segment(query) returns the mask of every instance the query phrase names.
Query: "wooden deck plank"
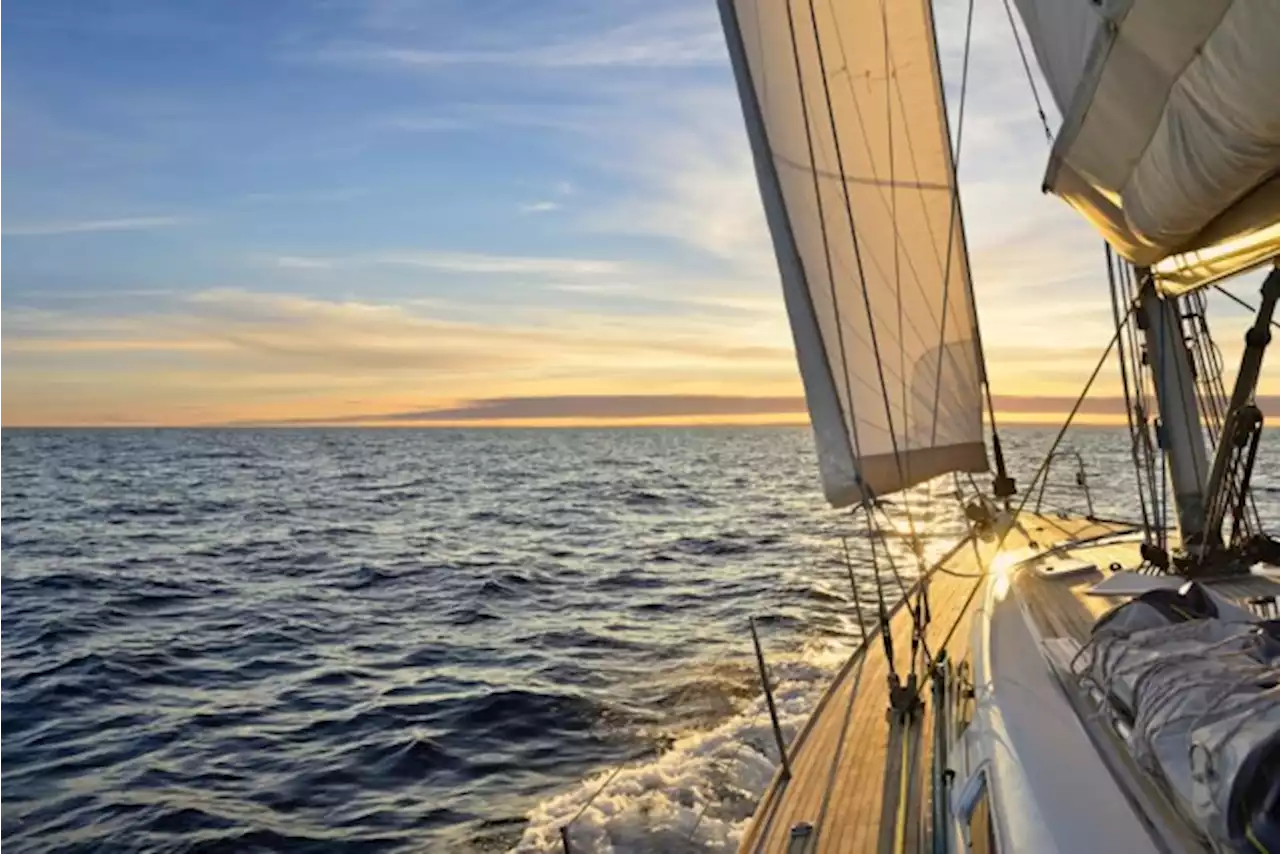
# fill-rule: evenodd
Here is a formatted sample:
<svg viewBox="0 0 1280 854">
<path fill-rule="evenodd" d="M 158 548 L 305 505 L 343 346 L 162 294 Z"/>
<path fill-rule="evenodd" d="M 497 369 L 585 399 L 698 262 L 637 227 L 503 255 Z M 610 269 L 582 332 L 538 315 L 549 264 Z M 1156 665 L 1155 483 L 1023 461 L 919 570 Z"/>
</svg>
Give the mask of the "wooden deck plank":
<svg viewBox="0 0 1280 854">
<path fill-rule="evenodd" d="M 931 726 L 927 687 L 920 693 L 926 704 L 914 736 L 918 748 L 909 757 L 913 776 L 908 787 L 909 806 L 903 840 L 897 840 L 899 813 L 895 808 L 902 788 L 893 768 L 901 762 L 902 750 L 889 718 L 888 663 L 880 636 L 873 632 L 834 681 L 790 753 L 794 776 L 784 783 L 777 777 L 762 799 L 755 820 L 744 835 L 740 850 L 754 854 L 787 854 L 791 828 L 802 821 L 815 827 L 807 852 L 827 853 L 908 850 L 922 838 L 919 814 L 927 811 L 928 797 L 925 790 L 932 754 Z M 949 554 L 929 576 L 928 591 L 932 620 L 924 634 L 929 650 L 935 654 L 946 645 L 955 661 L 968 644 L 969 614 L 980 595 L 980 570 L 994 558 L 996 542 L 968 541 Z M 1042 549 L 1073 539 L 1101 536 L 1121 530 L 1120 526 L 1072 518 L 1052 518 L 1023 514 L 1019 519 L 1023 527 L 1007 534 L 1001 551 L 1015 552 L 1035 541 Z M 898 605 L 889 619 L 898 673 L 910 671 L 912 618 L 908 608 Z"/>
</svg>

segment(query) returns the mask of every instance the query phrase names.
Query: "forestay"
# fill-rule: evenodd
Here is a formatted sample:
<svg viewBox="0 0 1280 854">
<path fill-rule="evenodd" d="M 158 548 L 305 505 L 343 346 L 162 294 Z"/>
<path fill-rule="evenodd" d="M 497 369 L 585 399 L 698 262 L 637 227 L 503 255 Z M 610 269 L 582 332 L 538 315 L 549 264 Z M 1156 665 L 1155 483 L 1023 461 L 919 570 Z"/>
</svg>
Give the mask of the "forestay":
<svg viewBox="0 0 1280 854">
<path fill-rule="evenodd" d="M 1082 212 L 1122 256 L 1138 265 L 1153 266 L 1163 291 L 1177 294 L 1280 255 L 1280 99 L 1275 91 L 1280 74 L 1280 4 L 1267 0 L 1016 0 L 1037 58 L 1063 119 L 1050 159 L 1044 186 Z"/>
<path fill-rule="evenodd" d="M 983 370 L 930 9 L 925 0 L 719 0 L 743 106 L 817 444 L 825 492 L 832 505 L 841 506 L 897 491 L 947 472 L 987 470 L 981 415 Z"/>
</svg>

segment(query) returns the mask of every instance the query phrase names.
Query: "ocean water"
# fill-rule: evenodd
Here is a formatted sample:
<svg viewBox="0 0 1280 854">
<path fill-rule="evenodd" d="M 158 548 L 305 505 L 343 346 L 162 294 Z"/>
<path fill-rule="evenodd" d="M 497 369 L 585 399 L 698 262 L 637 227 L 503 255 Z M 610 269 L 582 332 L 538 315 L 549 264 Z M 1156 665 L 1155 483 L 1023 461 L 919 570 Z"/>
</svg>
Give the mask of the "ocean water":
<svg viewBox="0 0 1280 854">
<path fill-rule="evenodd" d="M 842 554 L 843 535 L 857 564 L 869 555 L 859 525 L 821 502 L 809 432 L 800 428 L 601 430 L 4 431 L 3 459 L 3 843 L 8 851 L 559 851 L 566 822 L 575 852 L 731 851 L 776 761 L 751 657 L 747 618 L 756 618 L 775 678 L 785 733 L 792 735 L 862 631 Z M 1134 518 L 1133 479 L 1124 430 L 1083 429 L 1067 440 L 1082 456 L 1098 514 Z M 927 533 L 929 554 L 940 554 L 960 532 L 946 482 L 898 500 L 894 515 Z M 1272 436 L 1257 466 L 1258 502 L 1271 531 L 1280 530 L 1280 444 Z M 1005 428 L 1005 448 L 1024 484 L 1054 436 L 1050 429 Z M 1071 459 L 1054 469 L 1045 505 L 1085 508 Z M 859 569 L 857 605 L 874 607 L 872 579 Z M 894 550 L 905 581 L 916 565 L 900 542 Z"/>
</svg>

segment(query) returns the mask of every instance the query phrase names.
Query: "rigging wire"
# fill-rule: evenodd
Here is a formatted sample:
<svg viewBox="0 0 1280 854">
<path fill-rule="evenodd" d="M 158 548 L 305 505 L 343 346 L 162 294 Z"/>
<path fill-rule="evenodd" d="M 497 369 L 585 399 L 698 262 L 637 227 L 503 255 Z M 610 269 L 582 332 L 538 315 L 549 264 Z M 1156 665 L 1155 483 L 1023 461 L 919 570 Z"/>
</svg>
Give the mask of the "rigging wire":
<svg viewBox="0 0 1280 854">
<path fill-rule="evenodd" d="M 1010 524 L 1003 529 L 993 552 L 998 555 L 1010 533 L 1016 528 L 1025 531 L 1017 521 L 1041 477 L 1045 475 L 1049 464 L 1112 351 L 1120 340 L 1125 327 L 1129 325 L 1137 306 L 1131 303 L 1121 323 L 1117 328 L 1107 347 L 1103 352 L 1071 409 L 1040 466 L 1025 492 L 1016 510 L 1012 511 Z M 952 623 L 943 638 L 940 648 L 945 649 L 982 585 L 983 578 L 987 575 L 990 567 L 984 566 L 973 532 L 968 536 L 973 542 L 976 555 L 983 570 L 976 574 L 948 572 L 953 575 L 975 577 L 975 582 Z M 933 676 L 932 666 L 916 686 L 917 697 Z M 940 564 L 933 571 L 946 571 Z"/>
<path fill-rule="evenodd" d="M 838 27 L 834 33 L 840 62 L 835 73 L 843 79 L 849 102 L 853 109 L 864 151 L 869 162 L 874 162 L 875 154 L 866 131 L 866 125 L 859 102 L 859 97 L 853 86 L 852 77 L 847 71 L 850 63 L 841 31 Z M 921 281 L 920 273 L 909 252 L 903 259 L 906 270 L 922 298 L 923 313 L 930 323 L 937 324 L 938 320 Z M 910 125 L 903 125 L 902 131 L 917 179 L 918 175 Z M 889 199 L 883 188 L 884 180 L 868 182 L 877 187 L 877 197 L 886 213 L 890 212 Z M 937 248 L 937 244 L 930 219 L 925 218 L 926 225 L 934 251 L 934 256 L 940 271 L 943 263 Z M 867 260 L 876 273 L 887 280 L 888 275 L 873 252 Z M 909 314 L 904 319 L 911 330 L 923 342 L 925 338 Z M 899 111 L 905 115 L 906 109 L 900 86 L 897 91 Z M 958 358 L 949 349 L 945 354 L 954 367 L 958 366 Z M 834 0 L 827 0 L 827 6 L 833 16 L 837 14 Z M 901 237 L 896 222 L 891 222 L 895 240 Z M 845 176 L 845 183 L 859 183 L 854 179 Z M 812 11 L 816 0 L 810 0 Z M 825 59 L 820 56 L 820 60 L 825 68 Z M 861 265 L 858 273 L 861 277 Z M 897 379 L 899 374 L 892 374 Z M 917 181 L 916 189 L 920 189 Z"/>
<path fill-rule="evenodd" d="M 1217 427 L 1218 441 L 1229 441 L 1224 432 L 1229 426 L 1226 422 L 1230 412 L 1230 398 L 1223 379 L 1224 361 L 1220 350 L 1212 339 L 1207 322 L 1207 304 L 1206 291 L 1202 290 L 1195 293 L 1201 307 L 1206 343 L 1206 358 L 1211 360 L 1211 376 L 1213 392 L 1217 398 L 1218 407 L 1221 413 Z M 1235 528 L 1243 528 L 1246 537 L 1261 532 L 1263 527 L 1254 492 L 1245 486 L 1244 502 L 1240 500 L 1239 487 L 1236 478 L 1226 479 L 1227 493 L 1224 497 L 1233 514 L 1233 541 Z M 1218 284 L 1214 284 L 1215 289 L 1256 316 L 1259 310 Z M 1280 330 L 1280 324 L 1271 318 L 1270 325 Z"/>
<path fill-rule="evenodd" d="M 1192 351 L 1195 362 L 1195 375 L 1197 390 L 1202 405 L 1209 418 L 1212 431 L 1215 436 L 1221 436 L 1227 408 L 1227 398 L 1221 380 L 1222 363 L 1208 326 L 1207 315 L 1207 302 L 1202 292 L 1195 292 L 1187 297 L 1192 310 L 1185 316 L 1189 326 L 1188 332 L 1193 345 Z"/>
<path fill-rule="evenodd" d="M 1123 330 L 1123 326 L 1118 326 L 1111 340 L 1099 359 L 1080 394 L 1076 400 L 1021 500 L 1016 510 L 1012 513 L 1011 522 L 1001 534 L 996 544 L 994 553 L 999 554 L 1010 533 L 1017 526 L 1017 521 L 1041 477 L 1045 474 L 1048 465 L 1111 353 L 1119 341 Z M 970 604 L 982 584 L 982 576 L 986 576 L 988 567 L 984 567 L 983 571 L 962 605 L 955 619 L 943 639 L 941 648 L 945 648 L 968 609 Z M 1131 304 L 1122 322 L 1127 325 L 1134 313 L 1136 307 Z M 923 690 L 933 671 L 929 671 L 919 685 L 918 690 Z"/>
<path fill-rule="evenodd" d="M 968 8 L 959 99 L 957 111 L 957 127 L 954 151 L 951 155 L 951 203 L 949 207 L 948 228 L 943 275 L 942 315 L 940 324 L 937 365 L 935 375 L 934 395 L 930 445 L 936 445 L 943 362 L 942 355 L 945 349 L 947 325 L 950 303 L 949 298 L 954 239 L 957 228 L 960 207 L 958 173 L 962 148 L 974 6 L 974 0 L 970 0 Z M 940 66 L 938 72 L 940 79 L 941 73 Z"/>
<path fill-rule="evenodd" d="M 895 687 L 898 682 L 891 627 L 889 614 L 884 594 L 884 587 L 881 581 L 879 563 L 877 556 L 875 536 L 873 532 L 869 537 L 872 553 L 872 566 L 875 577 L 879 628 L 891 682 Z M 867 511 L 869 525 L 874 525 L 869 507 Z"/>
<path fill-rule="evenodd" d="M 835 281 L 834 268 L 821 197 L 812 133 L 795 28 L 792 4 L 788 1 L 787 8 L 798 85 L 800 92 L 811 165 L 814 172 L 814 191 L 818 208 L 833 308 L 839 317 L 839 303 Z M 865 277 L 847 182 L 841 180 L 846 211 L 866 309 L 873 350 L 876 354 L 881 390 L 884 400 L 890 437 L 901 469 L 893 423 L 889 410 L 888 390 L 876 335 L 876 327 L 865 285 Z M 824 54 L 822 47 L 814 0 L 810 0 L 809 9 L 815 49 L 822 79 L 824 96 L 827 106 L 838 174 L 844 176 L 845 172 Z M 855 476 L 862 498 L 872 549 L 872 563 L 882 615 L 884 611 L 883 595 L 879 581 L 879 557 L 875 545 L 875 537 L 879 530 L 872 511 L 875 500 L 860 475 L 855 472 Z M 859 441 L 857 422 L 842 323 L 837 322 L 837 338 L 840 350 L 849 411 L 849 430 L 855 453 L 860 454 L 861 445 Z M 861 611 L 856 589 L 853 592 L 861 623 Z M 886 636 L 886 648 L 891 652 L 891 638 Z M 890 659 L 891 672 L 894 665 Z"/>
<path fill-rule="evenodd" d="M 1196 388 L 1203 407 L 1209 416 L 1215 455 L 1222 441 L 1231 441 L 1225 434 L 1230 408 L 1229 399 L 1223 379 L 1224 363 L 1219 349 L 1213 339 L 1207 318 L 1208 302 L 1202 289 L 1193 293 L 1187 297 L 1193 307 L 1186 317 L 1190 323 L 1197 369 Z M 1232 531 L 1243 530 L 1247 538 L 1261 526 L 1253 493 L 1246 489 L 1241 501 L 1241 485 L 1233 476 L 1223 480 L 1223 492 L 1217 497 L 1219 508 L 1209 514 L 1208 518 L 1225 518 L 1229 509 L 1233 520 Z"/>
<path fill-rule="evenodd" d="M 1138 439 L 1131 394 L 1127 362 L 1123 338 L 1118 344 L 1118 357 L 1125 400 L 1126 417 L 1130 435 L 1130 455 L 1134 466 L 1144 530 L 1144 540 L 1149 542 L 1152 532 L 1148 516 L 1146 499 L 1142 486 L 1141 466 L 1138 457 Z M 1116 328 L 1120 328 L 1119 287 L 1115 272 L 1115 259 L 1110 245 L 1104 243 L 1111 296 L 1113 318 Z"/>
<path fill-rule="evenodd" d="M 1027 490 L 1024 494 L 1013 517 L 1015 520 L 1025 507 L 1035 486 L 1047 470 L 1049 463 L 1074 419 L 1112 350 L 1117 345 L 1123 330 L 1118 327 L 1074 404 Z M 1124 318 L 1125 324 L 1129 321 L 1136 308 L 1131 305 Z M 1001 545 L 1007 536 L 1008 530 L 1000 539 Z"/>
<path fill-rule="evenodd" d="M 1157 528 L 1157 544 L 1162 550 L 1167 548 L 1167 534 L 1164 521 L 1165 517 L 1162 507 L 1163 492 L 1157 492 L 1157 454 L 1151 438 L 1151 409 L 1149 392 L 1150 372 L 1144 369 L 1143 353 L 1145 348 L 1139 337 L 1139 323 L 1129 323 L 1128 328 L 1130 374 L 1134 378 L 1140 411 L 1136 413 L 1140 428 L 1140 448 L 1144 464 L 1145 486 L 1153 511 L 1153 520 L 1158 517 L 1162 520 Z M 1136 305 L 1137 295 L 1134 286 L 1132 266 L 1122 261 L 1119 266 L 1120 277 L 1129 305 Z M 1144 489 L 1141 481 L 1138 489 Z"/>
<path fill-rule="evenodd" d="M 943 359 L 950 302 L 949 298 L 954 239 L 958 228 L 961 232 L 962 251 L 967 254 L 961 225 L 962 217 L 959 194 L 958 173 L 961 158 L 975 6 L 974 0 L 969 0 L 967 9 L 960 89 L 954 150 L 948 147 L 951 170 L 951 204 L 949 208 L 948 228 L 943 275 L 943 293 L 931 431 L 931 446 L 936 445 Z M 1003 488 L 1007 474 L 989 380 L 986 371 L 971 276 L 965 276 L 972 312 L 980 383 L 984 390 L 988 416 L 992 431 L 992 442 L 997 471 L 997 491 Z M 933 45 L 935 67 L 937 71 L 937 84 L 942 95 L 942 79 L 941 64 L 937 46 L 937 32 L 931 5 L 925 4 L 934 34 Z M 949 126 L 944 97 L 943 120 L 947 124 L 949 140 Z M 932 483 L 928 498 L 932 501 Z"/>
<path fill-rule="evenodd" d="M 859 282 L 864 285 L 860 288 L 868 321 L 869 332 L 882 394 L 889 436 L 900 480 L 905 482 L 901 453 L 898 442 L 887 385 L 885 381 L 885 370 L 877 333 L 877 326 L 868 291 L 865 286 L 866 278 L 848 183 L 842 180 L 844 206 L 848 218 Z M 815 0 L 810 0 L 809 7 L 820 74 L 830 122 L 831 135 L 838 173 L 842 176 L 846 174 L 840 139 L 835 121 L 835 112 L 817 18 Z M 914 521 L 908 504 L 908 520 L 914 534 Z M 873 496 L 863 501 L 875 500 Z M 896 230 L 896 218 L 893 225 Z"/>
<path fill-rule="evenodd" d="M 910 588 L 905 582 L 898 568 L 888 544 L 883 538 L 883 527 L 877 526 L 877 530 L 881 537 L 889 567 L 902 595 L 905 604 L 913 619 L 913 646 L 917 634 L 923 641 L 923 624 L 927 624 L 928 620 L 921 617 L 927 609 L 927 604 L 923 608 L 921 602 L 917 602 L 915 608 L 910 604 Z M 920 573 L 920 579 L 925 578 L 928 572 L 928 568 L 923 559 L 922 551 L 915 552 L 923 567 Z M 924 655 L 930 666 L 932 666 L 933 657 L 926 643 L 924 647 Z M 889 525 L 893 525 L 892 519 L 882 506 L 877 506 Z M 915 673 L 915 656 L 913 656 L 911 673 Z"/>
<path fill-rule="evenodd" d="M 1004 6 L 1026 76 L 1036 107 L 1039 118 L 1047 141 L 1052 144 L 1053 137 L 1045 111 L 1035 82 L 1033 73 L 1017 27 L 1009 0 L 1003 0 Z"/>
<path fill-rule="evenodd" d="M 856 615 L 860 629 L 861 641 L 865 642 L 867 638 L 867 624 L 864 617 L 861 601 L 860 593 L 855 575 L 847 536 L 841 536 L 844 563 L 848 577 Z"/>
<path fill-rule="evenodd" d="M 878 339 L 875 317 L 865 283 L 866 279 L 848 184 L 843 178 L 845 171 L 839 136 L 835 122 L 835 113 L 817 19 L 815 0 L 809 0 L 810 15 L 815 47 L 830 121 L 830 128 L 838 174 L 842 177 L 841 184 L 858 273 L 873 351 L 875 355 L 889 435 L 900 480 L 906 480 L 889 397 L 889 388 L 885 381 L 885 369 Z M 890 57 L 888 45 L 888 30 L 887 15 L 882 2 L 882 16 L 885 29 L 886 105 L 889 113 L 890 153 L 891 219 L 894 231 L 895 265 L 895 289 L 898 295 L 900 321 L 898 330 L 901 334 L 901 289 L 896 212 L 896 187 L 894 183 L 892 156 L 892 101 L 889 96 L 892 91 L 892 81 L 888 72 Z M 875 498 L 869 494 L 859 476 L 858 485 L 863 494 L 863 504 L 869 529 L 883 536 L 883 532 L 876 523 L 874 515 Z M 923 556 L 910 504 L 906 503 L 906 510 L 914 549 L 923 566 Z M 884 610 L 883 591 L 879 581 L 879 561 L 873 532 L 871 539 L 873 568 L 876 573 L 878 594 L 882 611 Z M 855 447 L 860 447 L 857 442 L 857 421 L 852 415 L 853 397 L 848 384 L 847 361 L 844 366 Z M 798 78 L 802 78 L 798 49 L 793 26 L 792 37 Z M 891 553 L 886 544 L 886 557 L 895 577 L 902 581 Z M 919 635 L 919 606 L 911 611 L 915 633 Z M 886 625 L 882 632 L 890 659 L 892 641 Z M 811 160 L 815 169 L 815 192 L 820 200 L 816 169 L 812 154 L 812 139 L 810 134 Z M 907 412 L 906 401 L 906 381 L 904 375 L 901 379 L 903 390 L 903 413 Z M 830 273 L 829 277 L 834 301 L 835 290 L 834 275 Z M 842 331 L 840 331 L 842 359 L 846 358 Z M 806 133 L 811 134 L 805 103 Z M 911 668 L 914 675 L 916 663 L 914 655 Z M 897 678 L 891 661 L 890 667 L 893 677 Z M 824 242 L 826 238 L 825 222 L 823 223 Z M 791 15 L 791 7 L 788 3 L 788 14 Z"/>
<path fill-rule="evenodd" d="M 897 335 L 899 346 L 899 373 L 902 413 L 904 420 L 904 436 L 909 429 L 910 417 L 907 405 L 908 382 L 905 369 L 906 365 L 903 304 L 901 282 L 901 242 L 898 235 L 897 198 L 894 140 L 893 105 L 894 71 L 891 60 L 888 16 L 885 1 L 881 0 L 880 6 L 883 36 L 883 48 L 887 145 L 890 203 L 890 219 L 893 225 L 893 272 L 897 314 Z M 881 356 L 877 350 L 877 360 Z M 886 398 L 886 411 L 889 404 Z"/>
<path fill-rule="evenodd" d="M 901 262 L 902 250 L 897 217 L 898 210 L 893 112 L 893 93 L 897 69 L 891 57 L 888 13 L 885 0 L 880 1 L 883 37 L 887 148 L 890 198 L 890 216 L 893 234 L 893 272 L 897 314 L 897 334 L 899 346 L 899 374 L 904 437 L 904 443 L 910 427 L 910 411 L 907 404 L 908 391 L 904 328 L 904 314 L 901 281 Z M 905 464 L 899 449 L 886 388 L 884 401 L 887 421 L 890 427 L 896 466 L 899 470 L 900 483 L 910 482 L 910 463 Z M 922 570 L 924 569 L 923 549 L 916 528 L 909 495 L 905 488 L 902 493 L 913 549 Z M 875 352 L 877 363 L 882 359 L 878 346 Z M 911 673 L 915 674 L 915 659 L 913 655 Z M 893 565 L 895 577 L 898 570 Z M 944 305 L 944 323 L 946 309 Z"/>
</svg>

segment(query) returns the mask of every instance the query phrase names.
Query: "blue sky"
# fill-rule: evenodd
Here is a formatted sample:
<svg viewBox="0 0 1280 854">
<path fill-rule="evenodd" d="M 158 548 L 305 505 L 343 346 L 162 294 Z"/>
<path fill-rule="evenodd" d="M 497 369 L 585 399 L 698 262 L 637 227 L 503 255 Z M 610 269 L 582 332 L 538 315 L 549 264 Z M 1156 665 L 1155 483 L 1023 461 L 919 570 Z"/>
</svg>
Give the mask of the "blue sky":
<svg viewBox="0 0 1280 854">
<path fill-rule="evenodd" d="M 553 0 L 538 3 L 387 0 L 303 2 L 12 2 L 5 3 L 3 90 L 4 423 L 200 423 L 300 419 L 361 419 L 495 398 L 606 395 L 795 395 L 800 389 L 714 3 Z M 1098 241 L 1063 205 L 1037 193 L 1046 150 L 1001 8 L 979 9 L 962 175 L 974 270 L 996 391 L 1008 394 L 1074 394 L 1109 332 Z M 954 95 L 963 7 L 945 2 L 939 8 L 944 68 Z M 1222 304 L 1235 330 L 1244 319 Z"/>
</svg>

